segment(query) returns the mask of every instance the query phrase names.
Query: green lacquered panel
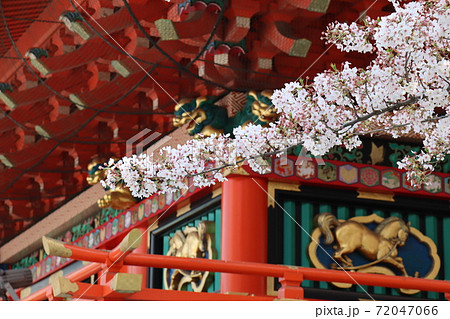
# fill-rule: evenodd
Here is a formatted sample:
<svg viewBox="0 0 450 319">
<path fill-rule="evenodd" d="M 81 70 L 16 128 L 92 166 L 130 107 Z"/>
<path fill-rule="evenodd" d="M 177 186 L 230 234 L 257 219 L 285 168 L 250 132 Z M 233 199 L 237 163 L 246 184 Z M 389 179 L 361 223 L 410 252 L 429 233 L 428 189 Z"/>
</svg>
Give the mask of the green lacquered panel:
<svg viewBox="0 0 450 319">
<path fill-rule="evenodd" d="M 394 216 L 410 222 L 412 227 L 420 230 L 425 235 L 431 238 L 436 244 L 440 253 L 443 257 L 441 261 L 442 275 L 445 279 L 450 280 L 450 252 L 450 238 L 450 216 L 446 218 L 441 222 L 441 217 L 420 215 L 418 210 L 413 205 L 407 209 L 402 207 L 395 209 L 384 204 L 380 205 L 367 205 L 362 202 L 361 205 L 347 205 L 325 200 L 321 201 L 300 200 L 294 197 L 286 199 L 283 203 L 284 210 L 297 214 L 296 219 L 301 226 L 311 234 L 314 226 L 313 223 L 314 217 L 323 212 L 330 212 L 336 214 L 337 218 L 341 220 L 346 220 L 353 216 L 366 216 L 374 214 L 383 218 Z M 283 217 L 284 227 L 284 253 L 283 258 L 285 264 L 292 264 L 292 261 L 296 261 L 297 265 L 304 267 L 314 267 L 310 262 L 307 247 L 311 241 L 310 237 L 297 226 L 295 230 L 287 224 L 288 220 Z M 397 289 L 392 289 L 381 287 L 374 287 L 369 291 L 376 295 L 381 295 L 388 294 L 398 296 L 437 299 L 442 298 L 442 294 L 430 292 L 431 293 L 420 293 L 413 295 L 404 295 Z M 336 289 L 331 284 L 306 281 L 302 283 L 302 287 L 318 287 L 322 289 Z M 363 293 L 369 289 L 364 286 L 361 288 L 355 285 L 350 289 L 343 289 Z M 296 242 L 289 241 L 288 238 L 292 238 L 293 231 L 296 233 Z M 294 246 L 294 254 L 292 251 L 292 246 Z"/>
<path fill-rule="evenodd" d="M 444 269 L 444 276 L 445 280 L 450 280 L 450 217 L 447 217 L 443 218 L 443 229 L 447 231 L 443 231 L 443 245 L 444 257 L 442 261 L 442 266 Z"/>
<path fill-rule="evenodd" d="M 386 292 L 386 288 L 382 287 L 374 287 L 374 294 L 385 294 Z"/>
<path fill-rule="evenodd" d="M 217 253 L 217 259 L 221 259 L 221 209 L 216 209 L 214 213 L 214 217 L 216 232 L 215 240 L 216 240 L 215 244 Z"/>
<path fill-rule="evenodd" d="M 373 214 L 375 214 L 379 216 L 384 218 L 385 216 L 385 215 L 384 211 L 378 210 L 373 210 Z"/>
<path fill-rule="evenodd" d="M 408 214 L 406 218 L 404 218 L 402 219 L 407 219 L 407 222 L 410 222 L 412 227 L 419 229 L 420 229 L 420 220 L 419 215 L 415 214 Z"/>
<path fill-rule="evenodd" d="M 326 212 L 330 212 L 331 214 L 331 206 L 327 204 L 320 204 L 319 207 L 319 214 L 322 213 Z"/>
<path fill-rule="evenodd" d="M 296 251 L 296 228 L 298 227 L 295 222 L 296 214 L 296 209 L 295 202 L 291 201 L 286 201 L 283 205 L 283 212 L 282 210 L 283 218 L 283 247 L 284 251 L 283 258 L 283 264 L 288 265 L 295 265 Z"/>
<path fill-rule="evenodd" d="M 391 292 L 392 290 L 391 294 L 394 296 L 400 296 L 401 295 L 398 289 L 392 289 Z"/>
<path fill-rule="evenodd" d="M 330 214 L 332 210 L 330 205 L 325 204 L 321 204 L 320 206 L 319 204 L 319 213 L 330 212 Z M 323 289 L 329 289 L 331 284 L 330 284 L 326 282 L 320 282 L 319 285 L 320 288 Z"/>
<path fill-rule="evenodd" d="M 355 211 L 355 216 L 366 216 L 367 214 L 367 210 L 363 208 L 356 208 Z"/>
<path fill-rule="evenodd" d="M 429 237 L 436 243 L 438 242 L 438 222 L 436 217 L 432 216 L 426 216 L 425 219 L 425 235 Z M 428 292 L 427 294 L 429 299 L 438 299 L 439 297 L 439 293 L 433 292 Z"/>
<path fill-rule="evenodd" d="M 341 206 L 337 208 L 337 218 L 340 220 L 347 220 L 349 217 L 350 216 L 348 207 L 343 207 Z"/>
<path fill-rule="evenodd" d="M 301 205 L 300 224 L 302 225 L 303 229 L 300 236 L 301 240 L 300 248 L 301 258 L 301 267 L 312 267 L 311 263 L 309 259 L 307 250 L 311 240 L 310 235 L 313 229 L 313 224 L 314 208 L 311 203 L 302 203 Z M 304 287 L 313 287 L 313 282 L 309 281 L 310 280 L 305 280 L 302 285 Z"/>
<path fill-rule="evenodd" d="M 425 219 L 425 235 L 431 238 L 435 243 L 438 242 L 438 222 L 436 217 L 432 216 L 426 216 Z"/>
<path fill-rule="evenodd" d="M 394 211 L 391 212 L 387 215 L 389 216 L 385 216 L 386 218 L 389 217 L 397 217 L 403 219 L 404 219 L 404 217 L 401 213 Z"/>
<path fill-rule="evenodd" d="M 163 241 L 163 253 L 164 255 L 168 252 L 169 248 L 169 236 L 164 236 Z"/>
</svg>

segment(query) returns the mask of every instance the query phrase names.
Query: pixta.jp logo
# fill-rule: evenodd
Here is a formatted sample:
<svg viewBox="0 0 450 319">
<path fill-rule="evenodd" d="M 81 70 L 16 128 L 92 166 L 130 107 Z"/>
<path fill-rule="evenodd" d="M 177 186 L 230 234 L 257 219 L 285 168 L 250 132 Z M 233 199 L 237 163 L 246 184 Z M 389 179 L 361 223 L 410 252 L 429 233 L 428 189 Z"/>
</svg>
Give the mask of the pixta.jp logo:
<svg viewBox="0 0 450 319">
<path fill-rule="evenodd" d="M 126 141 L 126 156 L 129 157 L 134 154 L 138 155 L 142 153 L 144 149 L 151 144 L 161 136 L 161 133 L 152 131 L 152 130 L 146 128 L 135 135 Z M 166 136 L 163 141 L 166 142 L 172 138 Z"/>
</svg>

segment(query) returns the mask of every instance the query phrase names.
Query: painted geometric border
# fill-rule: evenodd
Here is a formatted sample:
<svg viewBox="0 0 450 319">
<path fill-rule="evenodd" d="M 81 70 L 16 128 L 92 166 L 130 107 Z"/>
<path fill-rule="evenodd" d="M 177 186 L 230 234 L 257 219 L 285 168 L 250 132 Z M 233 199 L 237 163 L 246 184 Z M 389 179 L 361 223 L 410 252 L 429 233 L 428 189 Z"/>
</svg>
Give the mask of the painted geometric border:
<svg viewBox="0 0 450 319">
<path fill-rule="evenodd" d="M 450 174 L 438 173 L 429 174 L 428 178 L 429 184 L 418 188 L 412 187 L 406 178 L 406 172 L 396 168 L 348 162 L 334 161 L 326 160 L 322 163 L 311 160 L 306 160 L 300 161 L 296 164 L 296 156 L 289 156 L 287 161 L 277 158 L 272 161 L 272 172 L 263 176 L 270 178 L 296 180 L 306 184 L 323 184 L 359 189 L 361 188 L 384 192 L 391 192 L 408 195 L 407 194 L 423 195 L 429 197 L 437 197 L 445 199 L 450 199 Z M 243 168 L 251 175 L 258 175 L 246 167 Z"/>
</svg>

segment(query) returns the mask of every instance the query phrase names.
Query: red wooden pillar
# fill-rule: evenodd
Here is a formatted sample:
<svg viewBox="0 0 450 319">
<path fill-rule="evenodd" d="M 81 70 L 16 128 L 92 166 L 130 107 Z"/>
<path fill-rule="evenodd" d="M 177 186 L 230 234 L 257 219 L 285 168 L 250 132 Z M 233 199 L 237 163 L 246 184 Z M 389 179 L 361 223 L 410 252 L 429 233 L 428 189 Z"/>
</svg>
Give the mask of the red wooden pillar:
<svg viewBox="0 0 450 319">
<path fill-rule="evenodd" d="M 222 220 L 221 259 L 227 261 L 242 261 L 267 263 L 267 180 L 263 178 L 255 178 L 244 176 L 227 176 L 228 180 L 223 183 L 222 196 Z M 266 278 L 257 276 L 226 274 L 221 274 L 221 293 L 234 292 L 240 292 L 258 295 L 266 295 Z"/>
<path fill-rule="evenodd" d="M 135 274 L 142 274 L 142 286 L 143 288 L 147 287 L 147 272 L 148 268 L 146 267 L 137 266 L 133 266 L 127 265 L 129 266 L 124 266 L 122 272 L 130 273 Z M 147 229 L 147 227 L 143 226 L 145 227 L 140 227 L 136 228 L 139 229 L 142 233 L 142 239 L 141 243 L 138 247 L 133 250 L 133 253 L 146 254 L 148 254 L 148 248 L 149 250 L 147 236 L 148 236 Z"/>
</svg>

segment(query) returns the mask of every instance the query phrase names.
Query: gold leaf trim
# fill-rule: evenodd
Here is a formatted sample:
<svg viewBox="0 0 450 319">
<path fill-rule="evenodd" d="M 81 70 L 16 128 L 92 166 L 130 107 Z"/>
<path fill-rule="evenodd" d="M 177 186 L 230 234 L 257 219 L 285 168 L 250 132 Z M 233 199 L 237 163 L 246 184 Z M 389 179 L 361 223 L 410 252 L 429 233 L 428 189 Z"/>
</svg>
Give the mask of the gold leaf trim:
<svg viewBox="0 0 450 319">
<path fill-rule="evenodd" d="M 373 192 L 361 190 L 357 190 L 358 193 L 357 198 L 363 199 L 367 199 L 383 201 L 395 202 L 394 195 L 394 193 L 385 193 Z"/>
<path fill-rule="evenodd" d="M 266 295 L 271 296 L 278 296 L 278 292 L 274 289 L 275 279 L 276 278 L 272 277 L 268 276 L 267 278 L 266 276 Z"/>
<path fill-rule="evenodd" d="M 275 199 L 276 201 L 275 192 L 277 190 L 285 190 L 290 191 L 301 192 L 300 185 L 301 184 L 285 183 L 272 181 L 268 181 L 268 207 L 270 207 L 274 208 L 275 206 Z"/>
<path fill-rule="evenodd" d="M 222 188 L 220 187 L 218 188 L 213 190 L 212 193 L 212 198 L 214 198 L 222 194 Z"/>
<path fill-rule="evenodd" d="M 190 205 L 190 203 L 186 205 L 177 210 L 176 215 L 176 217 L 178 217 L 182 215 L 183 215 L 191 210 Z"/>
</svg>

